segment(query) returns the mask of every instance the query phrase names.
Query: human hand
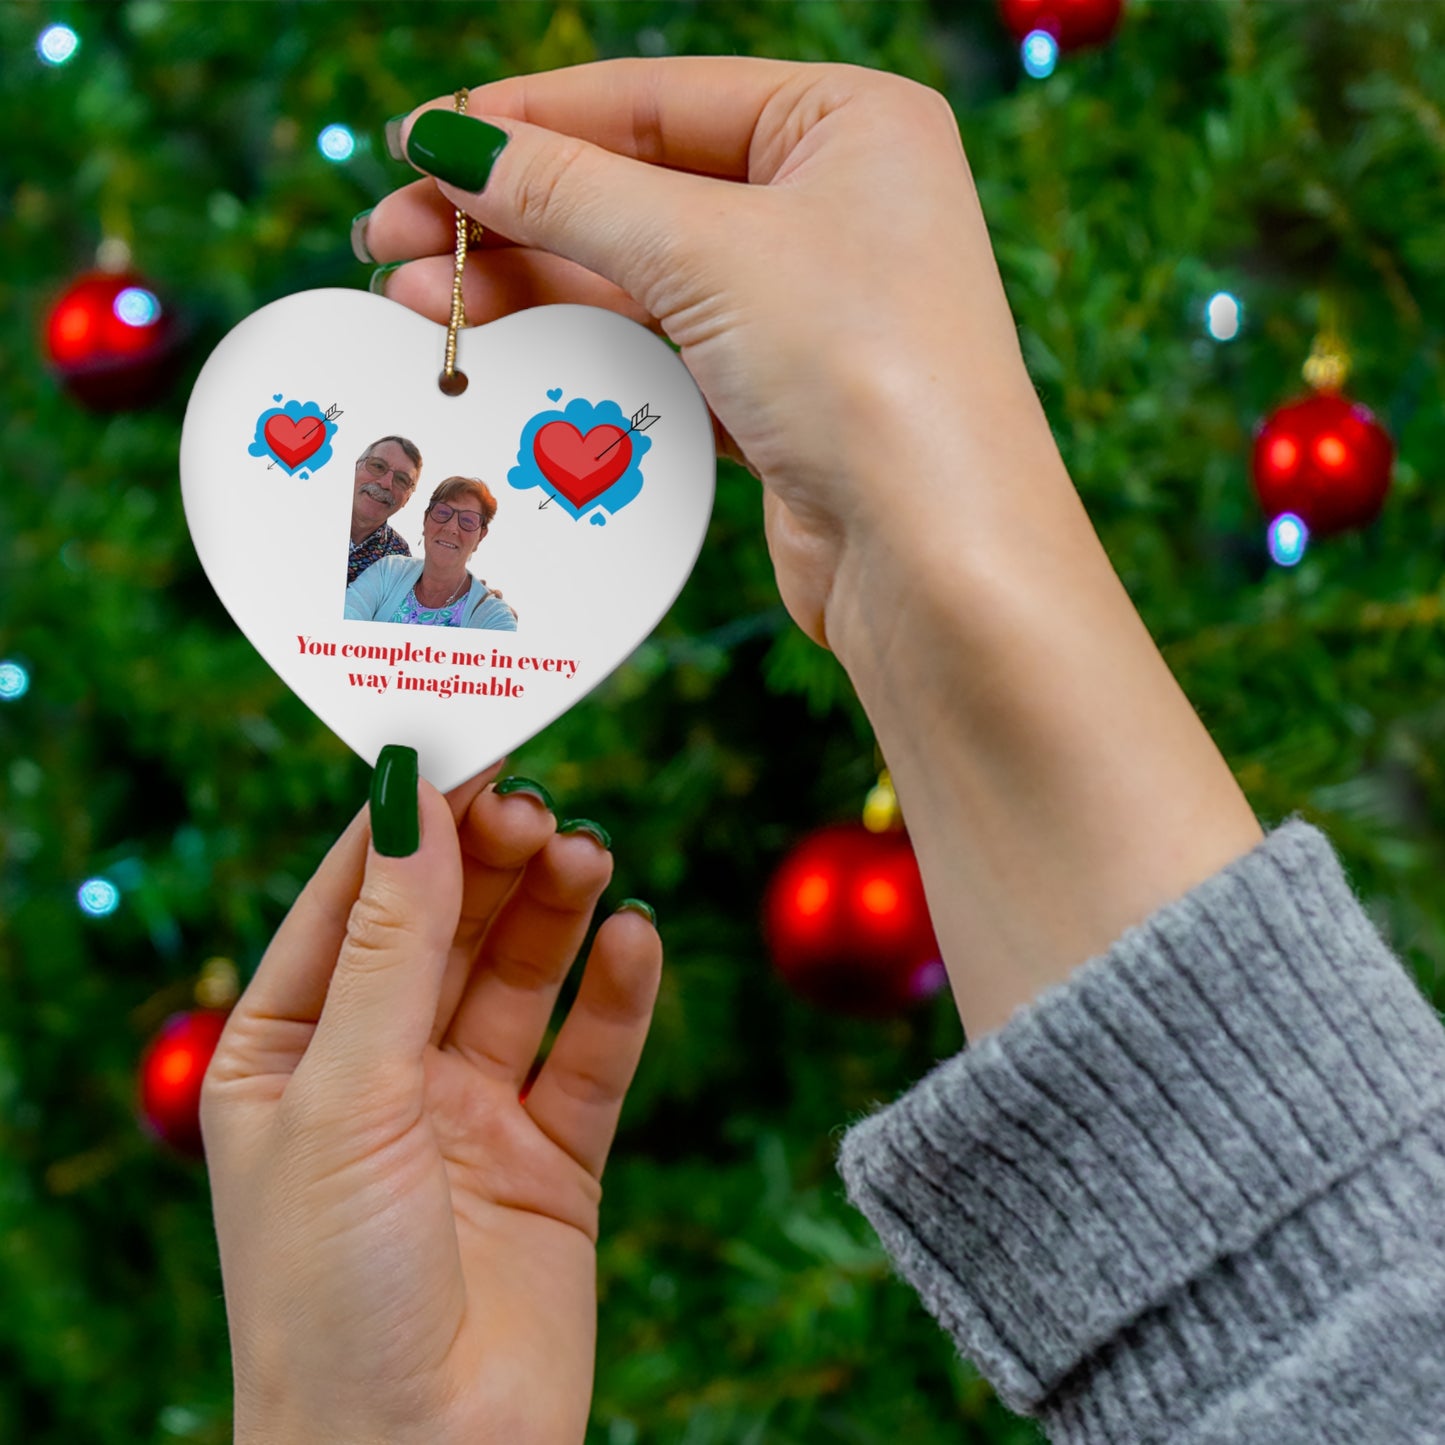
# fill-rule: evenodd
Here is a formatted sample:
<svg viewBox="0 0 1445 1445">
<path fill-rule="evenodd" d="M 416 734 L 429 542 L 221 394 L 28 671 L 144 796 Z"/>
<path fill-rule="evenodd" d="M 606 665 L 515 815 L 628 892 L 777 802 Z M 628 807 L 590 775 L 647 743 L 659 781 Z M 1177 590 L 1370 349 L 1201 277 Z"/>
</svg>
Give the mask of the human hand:
<svg viewBox="0 0 1445 1445">
<path fill-rule="evenodd" d="M 377 854 L 365 809 L 352 821 L 296 902 L 229 1019 L 203 1083 L 201 1117 L 233 1351 L 237 1442 L 577 1445 L 586 1433 L 595 1353 L 597 1236 L 601 1175 L 645 1038 L 660 977 L 661 943 L 649 920 L 629 909 L 599 929 L 574 1005 L 530 1091 L 524 1089 L 561 984 L 612 872 L 612 855 L 591 835 L 557 832 L 553 813 L 533 799 L 490 789 L 496 767 L 446 796 L 420 784 L 420 846 L 406 858 Z"/>
<path fill-rule="evenodd" d="M 830 646 L 870 590 L 894 597 L 909 573 L 880 575 L 871 560 L 938 545 L 938 531 L 981 536 L 987 517 L 1021 506 L 1013 480 L 1063 467 L 1028 375 L 952 110 L 938 92 L 898 76 L 852 66 L 727 57 L 614 60 L 500 81 L 473 89 L 465 118 L 440 98 L 388 129 L 390 144 L 433 175 L 383 198 L 356 239 L 363 259 L 411 262 L 387 274 L 385 295 L 442 323 L 450 319 L 455 205 L 480 221 L 489 234 L 468 256 L 463 293 L 473 325 L 535 305 L 570 301 L 614 310 L 672 339 L 710 406 L 720 449 L 763 480 L 767 538 L 784 604 L 809 636 Z M 486 118 L 509 136 L 481 190 L 444 183 L 460 147 L 488 149 Z M 413 135 L 422 116 L 436 133 Z"/>
<path fill-rule="evenodd" d="M 504 595 L 500 589 L 492 588 L 483 583 L 487 596 L 496 598 L 505 602 Z M 516 609 L 509 604 L 506 604 L 514 619 L 518 619 Z"/>
</svg>

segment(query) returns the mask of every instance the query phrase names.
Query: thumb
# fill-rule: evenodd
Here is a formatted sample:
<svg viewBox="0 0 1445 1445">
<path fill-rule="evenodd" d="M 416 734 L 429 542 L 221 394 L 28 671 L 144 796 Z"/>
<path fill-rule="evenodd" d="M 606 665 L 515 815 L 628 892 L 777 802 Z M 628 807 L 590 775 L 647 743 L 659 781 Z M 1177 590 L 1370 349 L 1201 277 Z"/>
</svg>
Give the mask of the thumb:
<svg viewBox="0 0 1445 1445">
<path fill-rule="evenodd" d="M 535 247 L 576 262 L 624 289 L 654 315 L 673 314 L 687 302 L 676 297 L 679 267 L 695 259 L 710 237 L 698 228 L 697 217 L 715 216 L 721 203 L 733 208 L 748 201 L 745 187 L 649 164 L 509 116 L 462 115 L 439 104 L 418 112 L 399 128 L 394 148 L 398 156 L 437 180 L 440 190 L 454 206 L 519 245 Z M 667 305 L 657 300 L 666 285 Z"/>
<path fill-rule="evenodd" d="M 383 749 L 373 777 L 370 812 L 371 831 L 361 892 L 349 915 L 346 930 L 316 1029 L 298 1073 L 314 1071 L 329 1091 L 339 1086 L 352 1097 L 420 1078 L 422 1055 L 433 1030 L 448 954 L 456 934 L 462 898 L 462 866 L 455 824 L 447 799 L 419 777 L 415 749 L 390 746 Z"/>
</svg>

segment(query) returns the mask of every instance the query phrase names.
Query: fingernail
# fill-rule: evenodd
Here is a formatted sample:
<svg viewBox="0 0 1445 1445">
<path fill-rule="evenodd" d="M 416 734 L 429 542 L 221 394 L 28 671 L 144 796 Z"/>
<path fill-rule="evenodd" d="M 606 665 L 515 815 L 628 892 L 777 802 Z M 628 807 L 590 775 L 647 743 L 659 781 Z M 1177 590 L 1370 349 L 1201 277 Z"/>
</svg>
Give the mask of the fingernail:
<svg viewBox="0 0 1445 1445">
<path fill-rule="evenodd" d="M 555 804 L 549 792 L 538 782 L 519 776 L 510 776 L 494 785 L 494 792 L 503 796 L 520 793 L 536 797 L 549 811 L 556 813 Z"/>
<path fill-rule="evenodd" d="M 406 263 L 401 262 L 387 264 L 379 267 L 373 272 L 368 287 L 370 293 L 385 297 L 387 280 L 391 273 Z"/>
<path fill-rule="evenodd" d="M 561 823 L 556 831 L 560 834 L 585 833 L 591 836 L 606 850 L 611 850 L 611 839 L 609 833 L 599 824 L 589 819 L 573 819 Z"/>
<path fill-rule="evenodd" d="M 448 183 L 468 192 L 479 192 L 485 187 L 494 163 L 509 139 L 506 133 L 486 122 L 451 111 L 435 109 L 423 112 L 415 122 L 406 143 L 406 157 L 417 167 Z"/>
<path fill-rule="evenodd" d="M 388 744 L 382 749 L 373 774 L 370 799 L 370 813 L 373 841 L 377 853 L 390 857 L 406 857 L 416 852 L 419 844 L 418 755 L 414 748 Z"/>
<path fill-rule="evenodd" d="M 374 208 L 369 208 L 357 214 L 351 222 L 350 235 L 350 244 L 356 258 L 364 264 L 376 265 L 376 258 L 370 253 L 366 240 L 366 230 L 368 221 Z"/>
<path fill-rule="evenodd" d="M 649 922 L 655 927 L 656 923 L 656 915 L 654 909 L 645 902 L 639 899 L 630 898 L 623 901 L 618 907 L 617 912 L 628 911 L 634 911 L 646 917 Z"/>
<path fill-rule="evenodd" d="M 409 112 L 388 119 L 385 123 L 384 134 L 387 151 L 394 160 L 401 161 L 405 160 L 401 137 L 402 126 Z"/>
</svg>

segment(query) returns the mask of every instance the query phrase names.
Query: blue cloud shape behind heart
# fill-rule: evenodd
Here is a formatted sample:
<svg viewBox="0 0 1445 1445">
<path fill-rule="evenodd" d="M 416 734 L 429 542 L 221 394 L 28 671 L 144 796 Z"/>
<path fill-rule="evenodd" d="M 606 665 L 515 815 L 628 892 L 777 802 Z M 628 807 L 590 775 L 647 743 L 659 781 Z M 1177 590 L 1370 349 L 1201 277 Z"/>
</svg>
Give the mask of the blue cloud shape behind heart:
<svg viewBox="0 0 1445 1445">
<path fill-rule="evenodd" d="M 528 421 L 522 432 L 517 454 L 517 464 L 507 472 L 508 485 L 517 490 L 538 488 L 576 520 L 595 507 L 614 514 L 636 498 L 644 485 L 640 462 L 651 448 L 652 439 L 638 431 L 630 431 L 629 421 L 615 400 L 604 400 L 594 405 L 581 398 L 574 398 L 565 409 L 539 412 Z M 610 424 L 629 434 L 633 456 L 626 470 L 608 488 L 579 509 L 554 489 L 543 474 L 535 458 L 533 440 L 541 427 L 556 419 L 569 422 L 584 436 L 597 425 Z"/>
</svg>

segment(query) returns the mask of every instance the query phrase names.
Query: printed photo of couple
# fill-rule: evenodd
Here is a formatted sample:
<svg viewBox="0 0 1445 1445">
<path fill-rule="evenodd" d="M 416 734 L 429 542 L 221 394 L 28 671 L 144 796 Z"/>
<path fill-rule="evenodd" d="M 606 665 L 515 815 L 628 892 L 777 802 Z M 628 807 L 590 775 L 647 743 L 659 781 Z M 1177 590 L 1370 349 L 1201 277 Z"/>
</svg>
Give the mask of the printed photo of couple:
<svg viewBox="0 0 1445 1445">
<path fill-rule="evenodd" d="M 389 434 L 370 444 L 355 461 L 344 617 L 352 620 L 517 631 L 517 615 L 500 593 L 472 574 L 468 564 L 488 533 L 498 507 L 491 489 L 478 478 L 451 475 L 434 488 L 421 518 L 421 557 L 390 522 L 410 503 L 419 486 L 423 461 L 419 448 L 408 438 Z"/>
</svg>

